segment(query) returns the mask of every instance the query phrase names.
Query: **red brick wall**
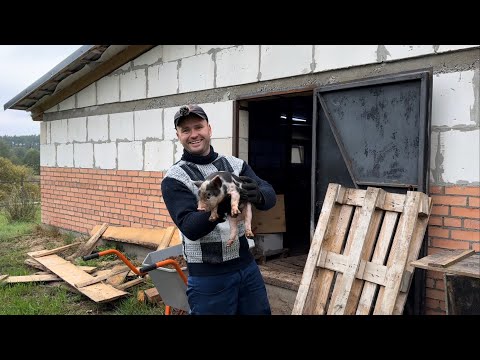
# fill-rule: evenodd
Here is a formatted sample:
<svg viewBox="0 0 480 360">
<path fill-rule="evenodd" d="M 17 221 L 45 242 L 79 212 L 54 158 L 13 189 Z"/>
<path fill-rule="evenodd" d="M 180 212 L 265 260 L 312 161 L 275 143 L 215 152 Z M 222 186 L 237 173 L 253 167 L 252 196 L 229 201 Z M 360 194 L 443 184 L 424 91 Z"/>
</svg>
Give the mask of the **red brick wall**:
<svg viewBox="0 0 480 360">
<path fill-rule="evenodd" d="M 148 228 L 165 227 L 173 224 L 163 201 L 161 194 L 160 186 L 164 173 L 160 172 L 109 170 L 66 168 L 41 167 L 41 200 L 42 222 L 46 224 L 83 233 L 87 233 L 96 225 L 106 222 L 111 225 Z"/>
<path fill-rule="evenodd" d="M 429 244 L 428 253 L 432 254 L 443 249 L 472 249 L 479 253 L 480 249 L 480 187 L 463 186 L 431 186 L 430 191 L 433 202 L 433 207 L 428 229 Z M 426 314 L 445 314 L 445 299 L 443 273 L 431 271 L 427 271 L 426 288 Z"/>
</svg>

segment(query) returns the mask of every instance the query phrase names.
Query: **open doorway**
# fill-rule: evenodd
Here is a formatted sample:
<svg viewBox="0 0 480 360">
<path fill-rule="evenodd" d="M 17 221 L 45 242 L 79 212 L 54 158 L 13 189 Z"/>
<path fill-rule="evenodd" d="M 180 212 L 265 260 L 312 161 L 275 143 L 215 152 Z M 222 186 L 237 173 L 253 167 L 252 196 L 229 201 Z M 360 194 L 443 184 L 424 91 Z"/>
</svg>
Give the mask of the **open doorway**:
<svg viewBox="0 0 480 360">
<path fill-rule="evenodd" d="M 289 256 L 307 254 L 310 246 L 311 184 L 312 158 L 312 123 L 313 111 L 312 92 L 305 92 L 292 94 L 278 95 L 267 98 L 246 100 L 241 102 L 241 110 L 248 112 L 248 146 L 248 151 L 248 162 L 259 176 L 269 182 L 274 188 L 278 196 L 284 194 L 286 231 L 283 235 L 283 245 L 288 251 Z"/>
</svg>

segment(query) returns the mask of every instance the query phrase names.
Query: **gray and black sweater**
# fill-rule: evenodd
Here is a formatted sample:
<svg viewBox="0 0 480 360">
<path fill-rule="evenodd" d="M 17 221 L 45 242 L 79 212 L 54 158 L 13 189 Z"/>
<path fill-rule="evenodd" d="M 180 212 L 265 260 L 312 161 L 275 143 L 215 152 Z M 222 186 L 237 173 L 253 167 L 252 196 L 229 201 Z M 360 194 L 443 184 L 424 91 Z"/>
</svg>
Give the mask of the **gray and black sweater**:
<svg viewBox="0 0 480 360">
<path fill-rule="evenodd" d="M 209 221 L 210 212 L 198 211 L 198 189 L 192 181 L 203 180 L 210 174 L 217 171 L 229 171 L 238 176 L 247 176 L 257 181 L 261 193 L 263 197 L 263 204 L 255 206 L 260 210 L 267 210 L 273 207 L 276 202 L 275 191 L 269 183 L 259 178 L 247 163 L 237 157 L 218 155 L 211 146 L 208 156 L 197 156 L 184 151 L 182 159 L 171 167 L 167 172 L 161 184 L 162 195 L 172 220 L 178 227 L 182 236 L 183 253 L 186 260 L 189 274 L 193 276 L 204 276 L 220 274 L 237 270 L 246 266 L 253 260 L 245 234 L 243 223 L 239 224 L 238 239 L 230 247 L 226 246 L 230 232 L 229 221 L 218 220 L 214 222 Z"/>
</svg>

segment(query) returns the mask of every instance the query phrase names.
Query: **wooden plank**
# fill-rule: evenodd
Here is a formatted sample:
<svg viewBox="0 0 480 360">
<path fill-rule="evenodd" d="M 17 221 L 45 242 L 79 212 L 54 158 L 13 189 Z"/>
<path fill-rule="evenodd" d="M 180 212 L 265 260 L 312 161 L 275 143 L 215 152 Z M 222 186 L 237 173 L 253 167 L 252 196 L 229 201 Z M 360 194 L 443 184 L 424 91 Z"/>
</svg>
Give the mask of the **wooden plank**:
<svg viewBox="0 0 480 360">
<path fill-rule="evenodd" d="M 402 281 L 405 280 L 400 290 L 400 293 L 397 298 L 393 312 L 394 315 L 402 315 L 408 295 L 408 291 L 410 287 L 413 276 L 411 276 L 414 272 L 414 268 L 411 264 L 411 262 L 418 258 L 425 236 L 425 233 L 428 225 L 429 215 L 425 216 L 420 211 L 416 224 L 413 237 L 410 246 L 406 265 Z M 432 199 L 425 194 L 419 192 L 421 202 L 420 209 L 422 209 L 430 214 L 432 207 Z M 410 274 L 407 278 L 405 274 Z M 422 204 L 428 204 L 426 206 Z"/>
<path fill-rule="evenodd" d="M 371 262 L 382 266 L 385 262 L 389 246 L 393 239 L 395 228 L 399 214 L 396 212 L 387 211 L 384 216 L 382 225 Z M 369 314 L 373 304 L 374 297 L 377 291 L 379 282 L 375 281 L 365 283 L 360 298 L 356 313 L 358 315 L 367 315 Z"/>
<path fill-rule="evenodd" d="M 63 280 L 56 275 L 52 274 L 47 274 L 49 275 L 37 275 L 15 276 L 11 276 L 6 279 L 6 283 L 17 283 L 36 282 L 43 282 L 54 281 L 58 281 Z"/>
<path fill-rule="evenodd" d="M 74 243 L 56 248 L 48 250 L 41 250 L 29 253 L 31 257 L 35 258 L 44 256 L 58 253 L 64 250 L 77 246 L 81 244 L 79 241 L 78 243 Z"/>
<path fill-rule="evenodd" d="M 112 274 L 115 273 L 115 275 L 111 275 L 110 277 L 106 279 L 107 284 L 109 284 L 113 286 L 116 286 L 122 284 L 125 280 L 127 275 L 131 270 L 127 267 L 129 266 L 119 264 L 119 265 L 114 266 L 112 269 Z M 119 270 L 123 269 L 123 272 L 116 273 L 117 269 Z"/>
<path fill-rule="evenodd" d="M 141 228 L 108 226 L 108 228 L 102 236 L 103 240 L 114 240 L 120 242 L 138 245 L 148 248 L 156 250 L 162 241 L 166 228 L 147 229 Z M 177 228 L 169 244 L 169 247 L 181 243 L 181 240 L 179 232 Z M 98 225 L 91 230 L 90 234 L 98 230 L 100 226 Z"/>
<path fill-rule="evenodd" d="M 298 291 L 301 280 L 301 275 L 292 273 L 280 273 L 277 271 L 264 266 L 265 265 L 258 265 L 265 283 L 271 285 L 295 291 Z"/>
<path fill-rule="evenodd" d="M 280 194 L 276 196 L 276 202 L 275 206 L 267 211 L 262 211 L 258 210 L 254 207 L 252 207 L 252 231 L 257 234 L 281 233 L 286 232 L 285 210 L 284 199 L 284 195 Z"/>
<path fill-rule="evenodd" d="M 455 250 L 453 251 L 444 253 L 444 258 L 440 259 L 437 259 L 436 261 L 428 263 L 428 266 L 435 267 L 447 267 L 461 260 L 474 254 L 476 252 L 473 250 Z"/>
<path fill-rule="evenodd" d="M 128 272 L 128 270 L 125 270 L 126 266 L 122 266 L 121 268 L 118 268 L 114 270 L 111 270 L 107 273 L 98 276 L 88 280 L 79 282 L 74 285 L 78 288 L 81 288 L 100 282 L 109 278 L 115 275 L 125 272 L 125 276 Z"/>
<path fill-rule="evenodd" d="M 303 314 L 304 309 L 311 284 L 315 274 L 316 266 L 321 248 L 333 210 L 335 206 L 335 200 L 337 197 L 337 193 L 341 190 L 341 185 L 331 183 L 328 187 L 314 235 L 301 280 L 294 305 L 292 311 L 292 315 L 299 315 Z"/>
<path fill-rule="evenodd" d="M 28 258 L 24 260 L 24 262 L 25 264 L 40 270 L 44 271 L 48 271 L 48 269 L 47 269 L 37 261 L 35 259 L 31 258 Z M 78 266 L 76 267 L 90 274 L 91 273 L 94 271 L 95 271 L 96 267 L 94 266 Z"/>
<path fill-rule="evenodd" d="M 10 276 L 8 275 L 0 275 L 0 282 L 1 282 L 8 278 Z"/>
<path fill-rule="evenodd" d="M 370 262 L 366 262 L 362 260 L 356 275 L 356 279 L 369 281 L 379 285 L 385 285 L 385 278 L 387 267 L 383 265 Z M 326 252 L 322 251 L 318 265 L 326 269 L 342 273 L 345 272 L 349 264 L 349 260 L 348 256 L 332 252 Z"/>
<path fill-rule="evenodd" d="M 463 259 L 456 263 L 450 266 L 444 268 L 442 267 L 433 267 L 428 265 L 429 262 L 435 261 L 436 257 L 440 257 L 442 253 L 438 253 L 429 255 L 421 259 L 414 261 L 410 263 L 412 266 L 428 270 L 431 270 L 450 274 L 459 275 L 477 278 L 480 278 L 480 254 L 475 254 Z"/>
<path fill-rule="evenodd" d="M 358 303 L 358 298 L 359 286 L 355 283 L 356 277 L 362 257 L 365 253 L 371 250 L 372 245 L 368 242 L 369 234 L 375 232 L 375 227 L 378 226 L 377 215 L 375 211 L 378 204 L 383 204 L 385 199 L 385 193 L 382 189 L 369 187 L 366 192 L 364 205 L 362 208 L 358 225 L 355 230 L 355 234 L 349 255 L 349 263 L 338 285 L 338 293 L 336 297 L 331 300 L 332 302 L 326 314 L 337 315 L 345 314 L 347 310 L 351 307 L 350 303 Z"/>
<path fill-rule="evenodd" d="M 84 244 L 73 254 L 66 259 L 71 260 L 72 260 L 78 257 L 79 257 L 90 254 L 91 252 L 95 247 L 98 241 L 103 234 L 105 232 L 109 225 L 105 222 L 91 237 L 88 241 Z"/>
<path fill-rule="evenodd" d="M 163 232 L 163 236 L 161 241 L 156 250 L 158 251 L 159 250 L 169 247 L 169 245 L 172 239 L 176 229 L 177 229 L 176 226 L 168 226 Z"/>
<path fill-rule="evenodd" d="M 75 287 L 75 284 L 87 281 L 94 277 L 79 269 L 75 265 L 57 255 L 53 254 L 35 259 L 38 261 L 50 271 L 54 273 L 71 285 Z M 128 295 L 128 293 L 117 289 L 110 285 L 102 283 L 98 283 L 78 289 L 82 293 L 94 301 L 100 303 L 108 302 L 123 296 Z"/>
<path fill-rule="evenodd" d="M 391 252 L 387 264 L 388 269 L 386 277 L 386 285 L 380 289 L 374 311 L 374 315 L 389 315 L 393 314 L 394 307 L 400 290 L 401 282 L 405 269 L 409 252 L 409 248 L 413 237 L 418 216 L 420 201 L 420 193 L 409 191 L 408 190 L 405 203 L 405 210 L 400 217 L 399 222 L 392 246 Z"/>
<path fill-rule="evenodd" d="M 390 193 L 387 192 L 383 202 L 376 207 L 386 211 L 403 212 L 405 200 L 405 195 L 402 194 Z M 344 198 L 340 197 L 337 202 L 340 204 L 352 205 L 353 206 L 362 207 L 364 204 L 365 195 L 367 190 L 347 188 Z"/>
<path fill-rule="evenodd" d="M 335 277 L 335 272 L 328 269 L 317 268 L 311 286 L 308 299 L 304 310 L 304 314 L 325 314 L 328 304 L 333 281 Z M 322 247 L 325 251 L 340 252 L 347 236 L 348 230 L 348 226 L 352 217 L 354 207 L 346 205 L 342 206 L 336 205 L 327 230 L 324 243 Z M 355 222 L 355 216 L 352 221 Z"/>
<path fill-rule="evenodd" d="M 136 285 L 146 282 L 144 278 L 137 278 L 130 281 L 124 283 L 120 285 L 114 287 L 120 290 L 125 290 Z"/>
</svg>

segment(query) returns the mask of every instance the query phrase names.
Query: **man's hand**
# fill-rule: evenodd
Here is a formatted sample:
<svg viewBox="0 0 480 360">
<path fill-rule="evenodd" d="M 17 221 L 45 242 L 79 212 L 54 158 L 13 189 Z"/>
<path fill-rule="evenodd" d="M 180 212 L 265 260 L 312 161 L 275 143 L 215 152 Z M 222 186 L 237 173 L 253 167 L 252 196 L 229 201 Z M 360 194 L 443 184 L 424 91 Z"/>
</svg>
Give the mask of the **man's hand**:
<svg viewBox="0 0 480 360">
<path fill-rule="evenodd" d="M 244 176 L 240 176 L 241 181 L 242 180 L 243 184 L 242 186 L 243 190 L 241 193 L 241 199 L 244 199 L 245 195 L 247 197 L 249 202 L 255 205 L 260 205 L 262 204 L 264 200 L 262 195 L 259 189 L 258 185 L 256 181 L 248 177 Z"/>
</svg>

